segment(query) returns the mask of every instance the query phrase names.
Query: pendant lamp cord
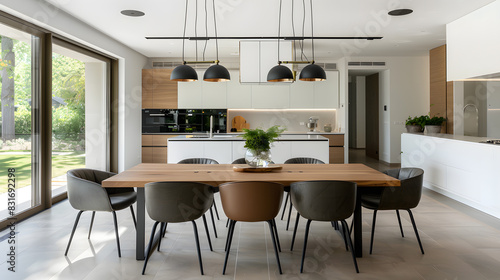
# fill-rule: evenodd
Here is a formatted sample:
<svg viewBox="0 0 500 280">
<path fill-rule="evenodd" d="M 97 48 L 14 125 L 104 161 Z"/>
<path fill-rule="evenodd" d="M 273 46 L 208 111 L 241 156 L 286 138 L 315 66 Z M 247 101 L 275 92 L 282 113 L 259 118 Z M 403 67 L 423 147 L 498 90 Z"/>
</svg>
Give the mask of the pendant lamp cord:
<svg viewBox="0 0 500 280">
<path fill-rule="evenodd" d="M 311 32 L 312 50 L 312 63 L 313 65 L 315 61 L 314 44 L 314 36 L 313 29 L 314 31 L 313 24 L 313 9 L 312 0 L 310 0 L 310 4 L 311 18 Z"/>
<path fill-rule="evenodd" d="M 207 7 L 207 0 L 205 0 L 204 5 L 205 3 L 205 33 L 205 37 L 208 37 L 208 23 L 207 14 L 208 16 Z M 208 41 L 209 40 L 205 40 L 205 42 L 203 52 L 203 60 L 205 60 L 205 54 Z"/>
<path fill-rule="evenodd" d="M 291 16 L 292 30 L 293 36 L 295 39 L 295 34 L 294 17 L 294 0 L 292 0 Z M 294 38 L 293 42 L 294 46 L 293 44 L 294 55 L 293 60 L 297 59 L 296 58 L 296 50 L 295 45 L 296 41 Z"/>
<path fill-rule="evenodd" d="M 213 8 L 214 27 L 215 31 L 216 50 L 216 56 L 217 64 L 219 64 L 218 47 L 217 29 L 216 17 L 215 8 L 215 0 L 212 0 Z"/>
<path fill-rule="evenodd" d="M 195 37 L 199 37 L 197 35 L 197 29 L 198 13 L 198 0 L 196 0 L 195 5 L 196 6 L 195 9 Z M 196 61 L 198 61 L 198 40 L 196 40 L 195 42 L 196 48 L 195 46 L 196 56 Z"/>
<path fill-rule="evenodd" d="M 186 28 L 187 20 L 188 2 L 188 0 L 186 0 L 185 14 L 184 27 L 183 33 L 182 48 L 182 56 L 183 64 L 186 64 L 184 57 L 185 41 Z"/>
<path fill-rule="evenodd" d="M 282 2 L 282 0 L 280 0 L 279 11 L 279 15 L 278 32 L 278 37 L 277 41 L 278 51 L 277 49 L 278 55 L 278 65 L 282 64 L 281 63 L 280 58 L 280 46 L 279 48 L 280 42 L 280 35 L 281 19 Z"/>
</svg>

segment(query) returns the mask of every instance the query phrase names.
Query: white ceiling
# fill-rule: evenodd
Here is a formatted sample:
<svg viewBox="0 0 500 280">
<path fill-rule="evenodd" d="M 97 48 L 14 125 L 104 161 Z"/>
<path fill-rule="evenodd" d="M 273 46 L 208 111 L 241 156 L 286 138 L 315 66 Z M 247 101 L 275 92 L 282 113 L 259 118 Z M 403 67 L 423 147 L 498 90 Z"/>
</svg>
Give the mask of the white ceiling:
<svg viewBox="0 0 500 280">
<path fill-rule="evenodd" d="M 397 56 L 425 54 L 431 49 L 445 43 L 445 25 L 495 0 L 353 0 L 347 1 L 313 0 L 314 20 L 314 36 L 383 36 L 383 40 L 315 40 L 315 57 L 317 61 L 331 61 L 347 55 L 354 56 Z M 182 48 L 182 40 L 146 40 L 145 36 L 183 36 L 185 0 L 76 0 L 70 1 L 46 0 L 57 7 L 148 57 L 160 57 L 180 60 Z M 278 36 L 279 0 L 215 0 L 217 18 L 218 36 Z M 219 57 L 223 60 L 237 60 L 239 47 L 237 40 L 219 40 Z M 291 19 L 292 0 L 283 0 L 281 36 L 292 36 Z M 293 0 L 295 9 L 294 16 L 296 36 L 301 36 L 303 7 L 301 0 Z M 205 36 L 204 0 L 198 0 L 198 36 Z M 194 22 L 195 0 L 190 0 L 188 11 L 189 15 L 186 36 L 194 36 Z M 386 12 L 398 8 L 409 8 L 415 10 L 412 14 L 400 17 L 389 17 Z M 195 41 L 186 41 L 186 58 L 191 59 L 195 56 Z M 122 15 L 120 10 L 142 10 L 146 15 L 142 17 L 129 17 Z M 215 55 L 215 41 L 210 39 L 206 51 L 206 58 L 212 60 Z M 212 0 L 208 0 L 209 36 L 213 36 Z M 309 1 L 305 0 L 306 4 L 305 36 L 310 36 Z M 305 43 L 305 54 L 311 57 L 310 40 Z M 204 42 L 198 42 L 198 53 L 201 57 Z"/>
</svg>

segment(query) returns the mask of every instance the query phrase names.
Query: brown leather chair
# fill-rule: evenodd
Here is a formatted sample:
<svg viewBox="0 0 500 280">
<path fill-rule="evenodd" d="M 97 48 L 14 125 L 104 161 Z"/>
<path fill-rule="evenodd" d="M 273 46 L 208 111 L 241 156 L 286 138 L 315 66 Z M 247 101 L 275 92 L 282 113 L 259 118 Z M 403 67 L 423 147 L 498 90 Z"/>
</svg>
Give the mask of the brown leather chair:
<svg viewBox="0 0 500 280">
<path fill-rule="evenodd" d="M 361 205 L 368 209 L 374 210 L 372 223 L 372 227 L 370 245 L 370 255 L 372 252 L 377 212 L 379 210 L 396 210 L 398 220 L 401 233 L 404 238 L 404 235 L 400 217 L 399 210 L 407 210 L 422 254 L 424 254 L 423 246 L 422 245 L 411 209 L 416 207 L 419 203 L 421 197 L 423 182 L 423 178 L 424 170 L 417 168 L 402 168 L 384 171 L 384 173 L 390 176 L 401 180 L 401 187 L 372 187 L 360 188 L 361 196 Z"/>
<path fill-rule="evenodd" d="M 226 255 L 223 270 L 223 274 L 225 274 L 229 254 L 236 221 L 249 222 L 257 222 L 266 221 L 269 225 L 271 236 L 273 243 L 277 262 L 280 274 L 282 273 L 278 252 L 279 244 L 279 240 L 275 221 L 274 219 L 279 212 L 283 195 L 283 185 L 271 182 L 266 182 L 249 181 L 245 182 L 232 182 L 223 184 L 219 186 L 222 205 L 225 213 L 230 220 L 229 230 L 226 242 Z"/>
<path fill-rule="evenodd" d="M 288 159 L 283 163 L 285 164 L 325 164 L 324 162 L 320 160 L 315 158 L 303 157 L 295 157 L 297 158 L 292 158 Z M 292 201 L 290 197 L 290 187 L 285 187 L 284 190 L 286 193 L 285 203 L 283 209 L 281 217 L 281 220 L 283 220 L 284 215 L 287 205 L 288 200 L 290 200 L 290 204 L 286 229 L 288 231 L 291 218 L 292 206 Z"/>
</svg>

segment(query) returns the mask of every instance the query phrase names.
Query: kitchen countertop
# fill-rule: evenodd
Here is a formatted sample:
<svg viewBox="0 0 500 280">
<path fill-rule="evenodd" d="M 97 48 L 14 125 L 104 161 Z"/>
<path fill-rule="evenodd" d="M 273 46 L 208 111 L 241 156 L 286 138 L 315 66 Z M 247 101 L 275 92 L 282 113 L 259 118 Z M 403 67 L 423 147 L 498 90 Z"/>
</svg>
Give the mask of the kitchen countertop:
<svg viewBox="0 0 500 280">
<path fill-rule="evenodd" d="M 443 139 L 453 140 L 467 142 L 482 144 L 486 144 L 488 143 L 481 143 L 481 142 L 492 139 L 492 137 L 487 137 L 467 136 L 462 135 L 444 134 L 438 133 L 434 134 L 416 133 L 404 133 L 402 134 L 416 135 L 428 137 L 433 137 Z M 498 145 L 488 144 L 489 145 L 496 146 L 500 146 L 500 145 Z"/>
<path fill-rule="evenodd" d="M 281 134 L 284 135 L 316 135 L 320 134 L 329 135 L 344 135 L 344 133 L 334 132 L 285 132 Z M 207 135 L 207 133 L 200 133 L 202 132 L 192 133 L 171 132 L 167 133 L 142 133 L 142 135 Z M 215 133 L 212 135 L 240 135 L 244 133 L 245 132 L 234 132 L 230 133 Z"/>
<path fill-rule="evenodd" d="M 203 135 L 197 134 L 199 135 L 181 135 L 174 137 L 168 139 L 168 141 L 246 141 L 241 137 L 237 136 L 241 134 L 214 134 L 212 138 L 204 137 L 195 137 L 198 136 L 207 136 L 207 134 L 201 134 Z M 328 141 L 328 139 L 320 135 L 305 134 L 299 135 L 288 134 L 282 135 L 276 141 Z"/>
</svg>

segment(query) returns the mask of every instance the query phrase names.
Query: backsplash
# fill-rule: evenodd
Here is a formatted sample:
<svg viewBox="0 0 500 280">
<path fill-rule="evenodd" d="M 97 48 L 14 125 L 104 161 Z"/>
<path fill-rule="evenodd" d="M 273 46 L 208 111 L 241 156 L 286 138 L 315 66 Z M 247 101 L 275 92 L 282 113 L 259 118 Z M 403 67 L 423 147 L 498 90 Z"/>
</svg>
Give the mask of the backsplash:
<svg viewBox="0 0 500 280">
<path fill-rule="evenodd" d="M 228 109 L 227 113 L 228 129 L 230 129 L 232 120 L 236 115 L 245 118 L 246 122 L 250 124 L 250 129 L 259 128 L 266 129 L 274 125 L 286 126 L 287 132 L 307 132 L 309 131 L 305 124 L 309 121 L 309 117 L 313 116 L 318 117 L 318 127 L 316 130 L 323 132 L 324 131 L 323 126 L 326 124 L 331 124 L 333 133 L 338 131 L 337 118 L 337 113 L 335 109 L 311 109 L 309 110 L 295 109 Z"/>
</svg>

